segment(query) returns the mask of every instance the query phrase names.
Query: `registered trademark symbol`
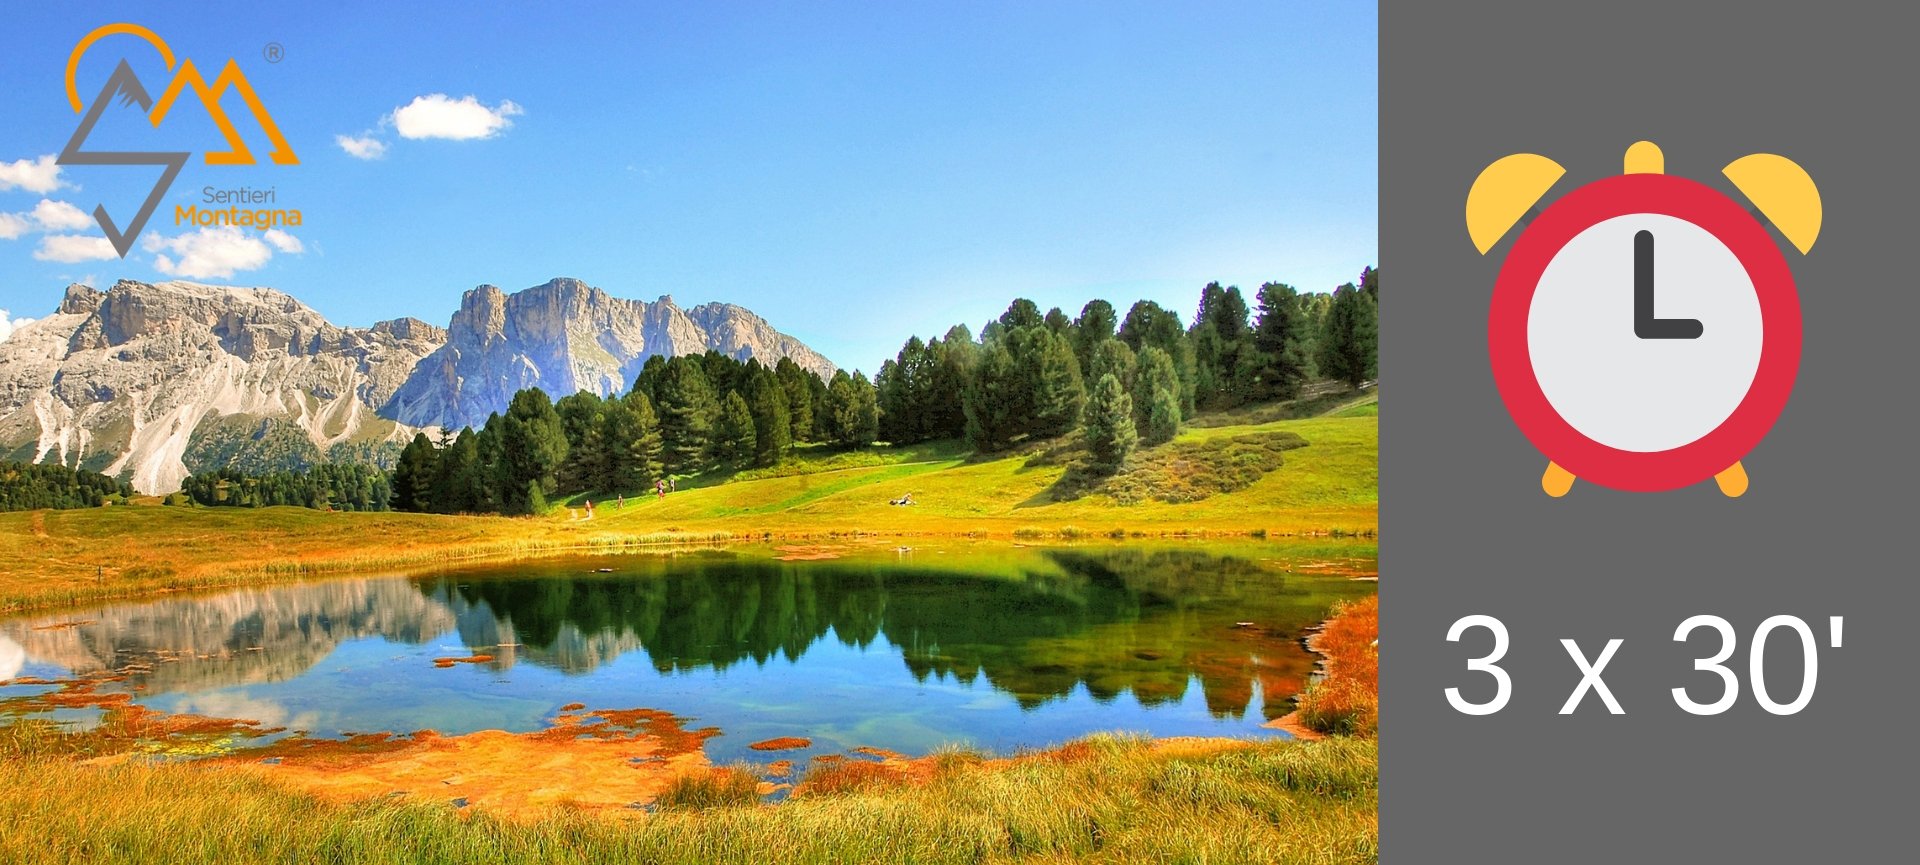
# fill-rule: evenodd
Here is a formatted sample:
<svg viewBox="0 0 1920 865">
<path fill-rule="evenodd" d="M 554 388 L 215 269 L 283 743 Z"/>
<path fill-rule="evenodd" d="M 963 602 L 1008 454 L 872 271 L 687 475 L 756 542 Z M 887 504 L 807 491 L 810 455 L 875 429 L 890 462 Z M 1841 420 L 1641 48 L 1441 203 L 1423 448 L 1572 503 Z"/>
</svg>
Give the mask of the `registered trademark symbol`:
<svg viewBox="0 0 1920 865">
<path fill-rule="evenodd" d="M 279 42 L 270 42 L 263 48 L 263 55 L 266 61 L 270 63 L 280 63 L 284 58 L 284 48 Z"/>
</svg>

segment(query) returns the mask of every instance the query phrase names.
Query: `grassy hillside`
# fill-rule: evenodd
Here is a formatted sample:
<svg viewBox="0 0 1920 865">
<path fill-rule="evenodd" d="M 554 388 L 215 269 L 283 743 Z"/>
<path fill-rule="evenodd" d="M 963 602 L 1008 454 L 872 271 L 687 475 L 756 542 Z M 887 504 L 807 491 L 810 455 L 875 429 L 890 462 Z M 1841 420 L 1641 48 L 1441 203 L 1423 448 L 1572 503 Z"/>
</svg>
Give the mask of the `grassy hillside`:
<svg viewBox="0 0 1920 865">
<path fill-rule="evenodd" d="M 1316 417 L 1286 418 L 1286 407 L 1210 419 L 1225 425 L 1196 425 L 1162 448 L 1218 458 L 1222 466 L 1242 457 L 1233 442 L 1295 434 L 1307 444 L 1285 450 L 1277 468 L 1240 472 L 1250 485 L 1179 504 L 1151 498 L 1123 505 L 1097 487 L 1087 493 L 1066 482 L 1075 446 L 1070 440 L 1000 458 L 973 458 L 956 442 L 835 452 L 805 449 L 781 467 L 697 478 L 663 500 L 648 494 L 629 497 L 622 508 L 598 495 L 595 519 L 573 519 L 583 496 L 534 518 L 376 513 L 330 513 L 294 508 L 239 509 L 136 506 L 0 514 L 0 609 L 353 570 L 428 567 L 463 559 L 749 538 L 808 538 L 859 534 L 1021 537 L 1370 534 L 1377 522 L 1377 394 L 1336 400 L 1315 399 Z M 1209 483 L 1210 471 L 1176 454 L 1147 452 L 1135 459 L 1155 472 Z M 910 493 L 916 505 L 888 504 Z"/>
<path fill-rule="evenodd" d="M 1175 443 L 1217 443 L 1251 433 L 1288 430 L 1304 438 L 1308 446 L 1286 452 L 1284 464 L 1246 489 L 1179 505 L 1150 501 L 1124 506 L 1098 494 L 1070 501 L 1056 501 L 1048 494 L 1067 469 L 1038 453 L 976 462 L 969 460 L 957 444 L 914 448 L 900 458 L 863 466 L 802 473 L 804 462 L 771 477 L 687 486 L 662 500 L 650 495 L 630 499 L 618 511 L 598 496 L 595 525 L 628 529 L 701 531 L 746 528 L 782 533 L 831 527 L 843 531 L 1013 534 L 1023 529 L 1056 531 L 1067 527 L 1103 535 L 1111 531 L 1156 533 L 1186 529 L 1201 532 L 1359 532 L 1374 529 L 1377 510 L 1377 420 L 1363 417 L 1333 417 L 1187 430 Z M 908 507 L 888 504 L 909 493 L 916 503 Z"/>
</svg>

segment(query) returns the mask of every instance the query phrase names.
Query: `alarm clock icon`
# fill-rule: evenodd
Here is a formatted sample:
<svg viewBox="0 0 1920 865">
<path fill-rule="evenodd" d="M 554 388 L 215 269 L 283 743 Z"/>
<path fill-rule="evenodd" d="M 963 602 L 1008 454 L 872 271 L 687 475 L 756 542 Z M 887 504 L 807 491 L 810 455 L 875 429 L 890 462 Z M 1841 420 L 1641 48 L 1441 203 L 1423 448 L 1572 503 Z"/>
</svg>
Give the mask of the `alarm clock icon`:
<svg viewBox="0 0 1920 865">
<path fill-rule="evenodd" d="M 1540 484 L 1549 496 L 1565 496 L 1577 477 L 1614 489 L 1643 492 L 1671 490 L 1713 478 L 1725 496 L 1740 496 L 1749 486 L 1742 460 L 1770 429 L 1786 405 L 1799 365 L 1803 327 L 1797 292 L 1781 246 L 1749 209 L 1704 183 L 1664 173 L 1664 155 L 1652 142 L 1640 141 L 1626 149 L 1623 174 L 1588 183 L 1558 198 L 1527 223 L 1512 244 L 1496 280 L 1488 320 L 1488 353 L 1498 393 L 1525 437 L 1550 459 Z M 1466 202 L 1467 233 L 1483 255 L 1530 213 L 1566 170 L 1536 154 L 1513 154 L 1493 162 L 1475 180 Z M 1800 165 L 1775 154 L 1752 154 L 1727 165 L 1722 172 L 1795 249 L 1806 255 L 1819 233 L 1823 213 L 1817 187 Z"/>
</svg>

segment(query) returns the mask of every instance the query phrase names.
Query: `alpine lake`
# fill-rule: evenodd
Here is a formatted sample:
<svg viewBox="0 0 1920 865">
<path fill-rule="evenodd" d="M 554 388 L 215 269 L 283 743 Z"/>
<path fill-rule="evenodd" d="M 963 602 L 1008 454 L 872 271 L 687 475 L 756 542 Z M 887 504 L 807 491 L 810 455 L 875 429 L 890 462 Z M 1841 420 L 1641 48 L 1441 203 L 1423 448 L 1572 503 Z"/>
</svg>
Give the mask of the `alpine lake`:
<svg viewBox="0 0 1920 865">
<path fill-rule="evenodd" d="M 739 547 L 478 565 L 424 575 L 305 582 L 48 612 L 0 621 L 0 726 L 28 724 L 74 736 L 100 735 L 100 751 L 159 759 L 246 758 L 294 745 L 553 730 L 563 721 L 586 735 L 623 711 L 645 710 L 648 723 L 691 733 L 713 764 L 873 753 L 918 756 L 952 745 L 1009 755 L 1111 730 L 1156 737 L 1285 736 L 1272 722 L 1290 712 L 1317 664 L 1302 640 L 1339 602 L 1375 592 L 1373 542 L 1318 539 L 1232 543 L 1035 545 L 958 541 Z"/>
</svg>

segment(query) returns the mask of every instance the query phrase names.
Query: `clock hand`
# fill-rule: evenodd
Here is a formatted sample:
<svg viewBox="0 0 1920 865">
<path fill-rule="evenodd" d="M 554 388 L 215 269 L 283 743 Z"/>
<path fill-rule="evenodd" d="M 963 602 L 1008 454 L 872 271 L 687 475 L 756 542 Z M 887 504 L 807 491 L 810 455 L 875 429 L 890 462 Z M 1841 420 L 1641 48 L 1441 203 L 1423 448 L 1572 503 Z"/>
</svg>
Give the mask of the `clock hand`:
<svg viewBox="0 0 1920 865">
<path fill-rule="evenodd" d="M 1703 334 L 1703 325 L 1698 319 L 1662 319 L 1655 317 L 1654 239 L 1650 231 L 1640 230 L 1634 236 L 1634 327 L 1636 336 L 1642 339 L 1695 339 Z"/>
</svg>

